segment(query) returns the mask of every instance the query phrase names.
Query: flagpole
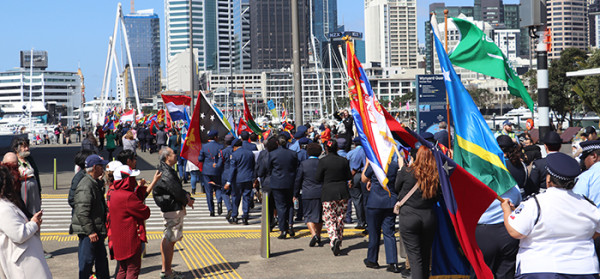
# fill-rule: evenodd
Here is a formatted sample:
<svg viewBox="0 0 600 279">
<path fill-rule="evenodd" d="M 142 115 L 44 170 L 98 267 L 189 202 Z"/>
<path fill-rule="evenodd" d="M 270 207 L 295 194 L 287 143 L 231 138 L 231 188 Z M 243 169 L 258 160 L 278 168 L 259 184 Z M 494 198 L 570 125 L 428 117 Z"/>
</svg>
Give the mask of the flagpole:
<svg viewBox="0 0 600 279">
<path fill-rule="evenodd" d="M 449 99 L 447 89 L 446 91 L 446 99 L 447 117 L 448 141 L 448 145 L 452 144 L 451 138 L 451 134 L 450 130 L 451 126 L 450 119 L 450 110 Z M 448 16 L 448 9 L 444 9 L 444 20 L 445 26 L 444 35 L 445 39 L 444 40 L 446 53 L 448 53 L 448 26 L 447 22 Z M 449 149 L 452 149 L 452 147 L 448 146 Z"/>
</svg>

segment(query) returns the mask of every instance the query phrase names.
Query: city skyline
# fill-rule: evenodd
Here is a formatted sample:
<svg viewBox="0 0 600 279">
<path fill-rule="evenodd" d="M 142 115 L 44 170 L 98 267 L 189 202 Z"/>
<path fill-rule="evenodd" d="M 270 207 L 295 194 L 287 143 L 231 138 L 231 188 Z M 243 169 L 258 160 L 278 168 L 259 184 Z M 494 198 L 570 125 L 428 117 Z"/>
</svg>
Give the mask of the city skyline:
<svg viewBox="0 0 600 279">
<path fill-rule="evenodd" d="M 87 100 L 100 95 L 109 37 L 112 33 L 118 1 L 78 1 L 74 2 L 63 0 L 49 2 L 40 0 L 34 0 L 25 2 L 15 1 L 5 2 L 1 22 L 6 26 L 17 26 L 13 28 L 7 28 L 3 33 L 4 38 L 7 43 L 0 45 L 0 70 L 4 71 L 19 67 L 19 51 L 32 49 L 48 51 L 49 70 L 62 71 L 76 71 L 79 65 L 85 78 Z M 343 25 L 349 30 L 364 32 L 364 0 L 338 0 L 338 24 Z M 160 19 L 161 33 L 161 68 L 164 77 L 166 70 L 166 64 L 164 18 L 164 0 L 149 0 L 135 3 L 135 10 L 153 9 Z M 473 0 L 443 1 L 428 0 L 430 1 L 417 1 L 419 44 L 424 44 L 422 26 L 427 17 L 429 3 L 448 1 L 448 5 L 473 5 Z M 129 1 L 123 1 L 122 6 L 125 15 L 130 13 Z M 519 1 L 511 0 L 504 3 L 514 3 Z M 34 21 L 26 21 L 27 18 L 34 18 Z"/>
</svg>

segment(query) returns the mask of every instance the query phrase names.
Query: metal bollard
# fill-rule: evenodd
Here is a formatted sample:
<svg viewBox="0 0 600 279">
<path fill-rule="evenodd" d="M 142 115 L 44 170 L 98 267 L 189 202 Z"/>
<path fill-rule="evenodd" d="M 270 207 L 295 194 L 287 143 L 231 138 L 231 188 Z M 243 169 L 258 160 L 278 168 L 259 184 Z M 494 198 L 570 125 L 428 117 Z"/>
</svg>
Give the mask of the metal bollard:
<svg viewBox="0 0 600 279">
<path fill-rule="evenodd" d="M 270 258 L 270 227 L 268 215 L 269 215 L 269 192 L 262 192 L 262 205 L 261 228 L 261 258 Z"/>
<path fill-rule="evenodd" d="M 57 190 L 57 163 L 56 158 L 54 158 L 54 162 L 53 175 L 53 184 L 54 190 Z"/>
</svg>

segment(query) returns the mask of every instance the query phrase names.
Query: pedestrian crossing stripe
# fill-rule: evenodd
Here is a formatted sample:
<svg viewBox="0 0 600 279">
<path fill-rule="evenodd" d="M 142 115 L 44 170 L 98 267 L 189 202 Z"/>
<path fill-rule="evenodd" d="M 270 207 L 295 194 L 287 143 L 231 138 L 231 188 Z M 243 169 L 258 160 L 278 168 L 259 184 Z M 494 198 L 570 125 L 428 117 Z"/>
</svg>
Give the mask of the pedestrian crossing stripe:
<svg viewBox="0 0 600 279">
<path fill-rule="evenodd" d="M 261 237 L 260 230 L 202 230 L 198 231 L 192 231 L 184 232 L 184 237 L 201 237 L 205 239 L 234 239 L 238 238 L 251 239 L 260 239 Z M 47 232 L 41 232 L 41 241 L 55 241 L 60 242 L 79 241 L 78 235 L 71 235 L 67 233 L 55 232 L 57 233 Z M 362 230 L 352 229 L 344 229 L 344 237 L 362 236 Z M 148 240 L 157 240 L 162 239 L 164 233 L 160 232 L 147 232 L 147 236 Z M 306 238 L 311 237 L 310 232 L 308 229 L 297 230 L 295 238 Z M 276 238 L 280 234 L 279 231 L 274 231 L 270 233 L 270 237 Z M 326 238 L 327 234 L 324 230 L 321 234 L 322 238 Z"/>
<path fill-rule="evenodd" d="M 189 234 L 180 241 L 176 243 L 176 248 L 178 248 L 179 252 L 187 266 L 195 278 L 215 277 L 222 278 L 242 278 L 239 274 L 214 246 L 207 240 L 203 234 Z"/>
<path fill-rule="evenodd" d="M 41 194 L 41 198 L 44 199 L 66 199 L 68 198 L 68 194 Z M 197 193 L 190 196 L 197 198 L 203 197 L 207 196 L 203 193 Z M 148 196 L 148 198 L 150 198 L 152 197 L 152 193 L 151 192 Z"/>
</svg>

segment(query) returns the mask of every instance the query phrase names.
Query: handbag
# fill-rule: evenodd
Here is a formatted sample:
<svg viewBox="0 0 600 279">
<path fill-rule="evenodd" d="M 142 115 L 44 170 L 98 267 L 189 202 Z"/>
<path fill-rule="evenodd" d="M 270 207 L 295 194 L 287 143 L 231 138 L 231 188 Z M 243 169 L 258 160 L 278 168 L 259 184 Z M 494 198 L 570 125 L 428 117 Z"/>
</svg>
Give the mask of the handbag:
<svg viewBox="0 0 600 279">
<path fill-rule="evenodd" d="M 402 200 L 397 202 L 394 206 L 393 210 L 394 214 L 398 215 L 400 211 L 400 209 L 408 199 L 412 196 L 419 186 L 419 182 L 417 182 L 413 187 Z"/>
</svg>

